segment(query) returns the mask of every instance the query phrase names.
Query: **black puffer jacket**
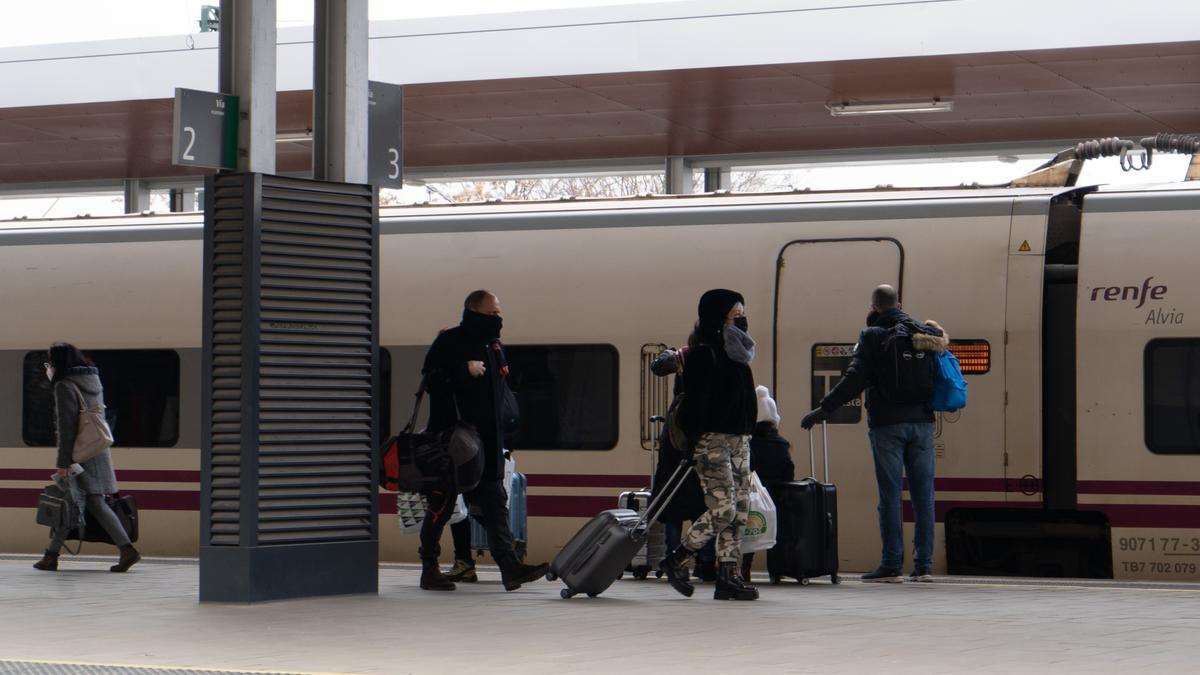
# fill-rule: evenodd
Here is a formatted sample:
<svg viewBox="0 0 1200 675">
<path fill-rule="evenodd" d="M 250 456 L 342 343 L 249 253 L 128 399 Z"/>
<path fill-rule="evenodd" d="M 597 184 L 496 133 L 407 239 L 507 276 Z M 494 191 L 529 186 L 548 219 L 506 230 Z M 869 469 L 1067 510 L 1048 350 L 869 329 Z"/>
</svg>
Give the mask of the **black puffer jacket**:
<svg viewBox="0 0 1200 675">
<path fill-rule="evenodd" d="M 702 344 L 688 351 L 684 368 L 684 401 L 681 413 L 681 421 L 684 432 L 694 444 L 703 433 L 712 432 L 736 435 L 749 435 L 753 432 L 757 415 L 757 401 L 753 376 L 750 366 L 730 360 L 724 350 Z"/>
<path fill-rule="evenodd" d="M 909 323 L 926 333 L 941 336 L 942 331 L 929 325 L 920 326 L 910 317 L 898 308 L 882 311 L 872 324 L 861 332 L 852 360 L 843 377 L 822 400 L 820 406 L 826 413 L 831 413 L 867 389 L 865 405 L 868 417 L 868 426 L 872 428 L 901 423 L 932 423 L 935 418 L 929 403 L 900 403 L 889 401 L 880 391 L 877 385 L 881 361 L 884 357 L 883 343 L 889 329 L 899 323 Z"/>
<path fill-rule="evenodd" d="M 769 486 L 793 481 L 795 474 L 794 463 L 790 455 L 790 442 L 783 438 L 772 424 L 765 422 L 759 422 L 750 441 L 750 458 L 751 470 L 757 473 L 764 486 Z"/>
<path fill-rule="evenodd" d="M 658 521 L 666 523 L 693 520 L 705 511 L 704 495 L 695 471 L 689 473 L 669 504 L 665 506 Z M 652 484 L 653 493 L 656 497 L 684 458 L 684 454 L 672 445 L 668 431 L 664 425 L 659 440 L 659 453 Z M 674 395 L 678 396 L 683 390 L 682 374 L 678 374 L 680 359 L 686 359 L 686 355 L 689 350 L 685 347 L 677 351 L 668 350 L 659 355 L 651 366 L 651 370 L 656 375 L 662 377 L 677 373 L 674 383 Z"/>
</svg>

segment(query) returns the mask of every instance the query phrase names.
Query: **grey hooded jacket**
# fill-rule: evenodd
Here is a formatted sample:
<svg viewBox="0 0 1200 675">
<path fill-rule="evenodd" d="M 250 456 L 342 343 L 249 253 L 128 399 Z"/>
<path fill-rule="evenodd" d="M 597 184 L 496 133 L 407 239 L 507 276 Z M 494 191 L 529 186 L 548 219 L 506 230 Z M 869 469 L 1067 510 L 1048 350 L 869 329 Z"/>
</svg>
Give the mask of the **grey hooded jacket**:
<svg viewBox="0 0 1200 675">
<path fill-rule="evenodd" d="M 83 406 L 90 407 L 103 402 L 103 392 L 98 369 L 94 367 L 76 367 L 70 369 L 64 377 L 54 384 L 55 414 L 58 442 L 56 467 L 67 468 L 73 463 L 72 454 L 74 446 L 80 407 L 80 400 L 76 393 L 75 386 L 83 396 Z M 77 477 L 77 485 L 87 494 L 115 494 L 118 489 L 110 451 L 106 448 L 99 455 L 81 464 L 85 472 Z"/>
</svg>

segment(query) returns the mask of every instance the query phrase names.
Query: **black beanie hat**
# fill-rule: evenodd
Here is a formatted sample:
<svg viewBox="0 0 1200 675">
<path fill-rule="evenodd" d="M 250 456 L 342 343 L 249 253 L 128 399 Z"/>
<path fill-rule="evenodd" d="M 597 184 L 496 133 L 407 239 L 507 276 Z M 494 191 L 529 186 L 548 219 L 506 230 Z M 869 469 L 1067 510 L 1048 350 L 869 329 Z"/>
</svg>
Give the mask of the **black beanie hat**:
<svg viewBox="0 0 1200 675">
<path fill-rule="evenodd" d="M 730 309 L 738 303 L 744 303 L 744 298 L 740 293 L 727 289 L 713 289 L 705 292 L 701 297 L 698 306 L 698 317 L 701 329 L 704 333 L 719 332 L 723 326 Z"/>
</svg>

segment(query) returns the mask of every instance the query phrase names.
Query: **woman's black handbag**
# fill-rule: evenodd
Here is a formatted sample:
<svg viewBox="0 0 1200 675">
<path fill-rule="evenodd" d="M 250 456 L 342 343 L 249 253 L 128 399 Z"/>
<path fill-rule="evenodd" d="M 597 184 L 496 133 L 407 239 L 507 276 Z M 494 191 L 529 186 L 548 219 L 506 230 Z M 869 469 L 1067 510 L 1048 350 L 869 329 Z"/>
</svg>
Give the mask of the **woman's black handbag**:
<svg viewBox="0 0 1200 675">
<path fill-rule="evenodd" d="M 131 543 L 137 543 L 139 534 L 137 505 L 133 496 L 117 494 L 111 495 L 106 495 L 105 499 L 108 505 L 116 515 Z M 115 544 L 108 532 L 102 527 L 96 519 L 89 517 L 85 508 L 83 533 L 81 537 L 78 529 L 74 529 L 69 532 L 66 539 L 77 539 L 84 542 Z"/>
<path fill-rule="evenodd" d="M 384 446 L 380 465 L 379 484 L 381 488 L 393 491 L 421 492 L 433 489 L 444 489 L 449 486 L 458 492 L 468 492 L 478 485 L 483 469 L 482 443 L 479 434 L 472 425 L 460 420 L 452 428 L 436 432 L 414 432 L 425 392 L 423 382 L 409 421 L 402 431 L 388 440 Z"/>
</svg>

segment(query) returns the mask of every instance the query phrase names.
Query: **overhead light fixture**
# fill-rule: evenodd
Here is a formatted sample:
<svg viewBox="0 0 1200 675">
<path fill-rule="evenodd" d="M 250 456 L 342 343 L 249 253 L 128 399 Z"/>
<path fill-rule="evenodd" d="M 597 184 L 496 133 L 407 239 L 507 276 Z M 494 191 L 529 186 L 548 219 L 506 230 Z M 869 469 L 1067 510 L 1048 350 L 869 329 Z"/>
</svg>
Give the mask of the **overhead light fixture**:
<svg viewBox="0 0 1200 675">
<path fill-rule="evenodd" d="M 854 103 L 844 102 L 837 104 L 825 104 L 832 116 L 838 117 L 847 116 L 858 116 L 946 112 L 953 111 L 953 101 L 949 100 L 934 99 L 927 101 L 879 103 Z"/>
<path fill-rule="evenodd" d="M 312 132 L 307 130 L 302 131 L 288 131 L 278 132 L 276 136 L 276 143 L 303 142 L 312 140 Z"/>
</svg>

